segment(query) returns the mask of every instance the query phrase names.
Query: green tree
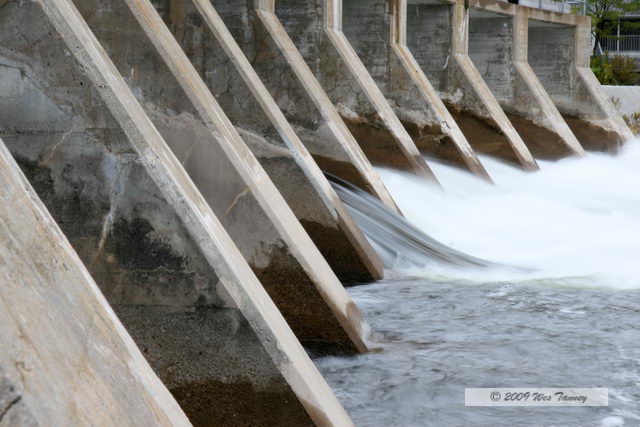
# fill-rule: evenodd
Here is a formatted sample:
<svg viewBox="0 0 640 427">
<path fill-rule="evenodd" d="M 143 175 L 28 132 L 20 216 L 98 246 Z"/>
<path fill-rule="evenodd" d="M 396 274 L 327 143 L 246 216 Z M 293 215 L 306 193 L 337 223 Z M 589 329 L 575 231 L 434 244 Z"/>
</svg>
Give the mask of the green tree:
<svg viewBox="0 0 640 427">
<path fill-rule="evenodd" d="M 617 35 L 617 27 L 619 18 L 626 14 L 635 13 L 640 12 L 640 0 L 586 0 L 586 14 L 592 18 L 592 33 L 596 42 L 594 46 L 594 55 L 598 44 L 603 38 Z M 634 23 L 621 21 L 621 30 L 629 30 L 640 29 L 640 23 Z"/>
</svg>

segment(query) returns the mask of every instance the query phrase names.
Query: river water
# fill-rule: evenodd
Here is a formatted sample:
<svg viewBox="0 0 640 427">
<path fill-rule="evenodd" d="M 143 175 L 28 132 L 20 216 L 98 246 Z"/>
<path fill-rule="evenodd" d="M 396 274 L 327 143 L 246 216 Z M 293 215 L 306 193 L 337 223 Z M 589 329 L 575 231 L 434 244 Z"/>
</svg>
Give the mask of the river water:
<svg viewBox="0 0 640 427">
<path fill-rule="evenodd" d="M 435 257 L 431 259 L 412 256 L 412 249 L 399 242 L 395 251 L 380 247 L 386 266 L 385 280 L 348 289 L 375 332 L 370 339 L 374 351 L 364 356 L 320 358 L 316 363 L 358 426 L 640 426 L 640 144 L 632 141 L 618 157 L 590 153 L 587 158 L 540 163 L 541 171 L 530 174 L 487 158 L 481 159 L 497 185 L 491 186 L 448 166 L 431 163 L 446 192 L 439 191 L 417 178 L 391 170 L 378 171 L 409 222 L 447 247 L 491 262 L 490 266 L 454 265 Z M 470 387 L 609 387 L 609 407 L 464 407 L 464 389 Z M 366 234 L 374 243 L 379 229 L 359 220 Z M 356 207 L 353 216 L 372 214 Z"/>
</svg>

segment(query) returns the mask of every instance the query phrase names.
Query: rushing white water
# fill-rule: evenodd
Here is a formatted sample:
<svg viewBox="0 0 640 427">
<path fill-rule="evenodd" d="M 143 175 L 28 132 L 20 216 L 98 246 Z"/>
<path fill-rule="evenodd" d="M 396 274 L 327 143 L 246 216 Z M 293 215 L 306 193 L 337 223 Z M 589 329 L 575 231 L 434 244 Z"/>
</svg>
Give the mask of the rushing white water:
<svg viewBox="0 0 640 427">
<path fill-rule="evenodd" d="M 436 262 L 425 265 L 399 265 L 393 270 L 403 276 L 416 276 L 436 280 L 486 283 L 500 281 L 545 282 L 557 285 L 598 286 L 631 289 L 640 287 L 640 143 L 635 141 L 627 144 L 623 152 L 617 156 L 591 153 L 587 158 L 567 159 L 555 162 L 539 162 L 541 170 L 535 173 L 527 173 L 493 159 L 483 158 L 483 163 L 496 183 L 493 187 L 460 170 L 430 162 L 445 191 L 429 186 L 422 179 L 392 170 L 379 169 L 385 183 L 408 220 L 435 239 L 453 248 L 471 255 L 502 264 L 526 267 L 522 270 L 493 268 L 487 269 L 460 268 Z"/>
</svg>

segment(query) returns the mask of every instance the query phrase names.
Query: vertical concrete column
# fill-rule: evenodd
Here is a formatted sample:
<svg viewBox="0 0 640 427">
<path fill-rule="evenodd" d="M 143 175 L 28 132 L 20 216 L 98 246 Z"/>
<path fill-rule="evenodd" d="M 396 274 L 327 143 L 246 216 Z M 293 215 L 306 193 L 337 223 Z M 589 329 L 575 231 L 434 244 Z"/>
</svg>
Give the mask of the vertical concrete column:
<svg viewBox="0 0 640 427">
<path fill-rule="evenodd" d="M 186 426 L 190 424 L 180 407 L 154 373 L 117 318 L 79 258 L 21 171 L 2 141 L 0 141 L 0 296 L 0 424 L 8 426 L 56 425 L 82 425 L 89 420 L 94 424 Z"/>
<path fill-rule="evenodd" d="M 589 61 L 591 49 L 590 36 L 590 18 L 565 14 L 553 14 L 547 11 L 529 10 L 529 28 L 528 61 L 534 71 L 581 145 L 588 150 L 616 152 L 622 144 L 634 136 L 606 95 L 589 67 Z"/>
<path fill-rule="evenodd" d="M 521 138 L 505 114 L 496 98 L 469 57 L 469 9 L 464 0 L 457 0 L 451 3 L 430 3 L 409 1 L 407 14 L 408 30 L 408 44 L 414 56 L 427 76 L 434 85 L 465 135 L 476 151 L 496 156 L 518 165 L 527 170 L 537 170 L 537 164 Z"/>
<path fill-rule="evenodd" d="M 150 176 L 155 186 L 143 186 L 138 203 L 126 207 L 124 200 L 114 203 L 106 214 L 104 230 L 110 231 L 109 221 L 124 214 L 134 216 L 146 211 L 148 198 L 154 198 L 159 209 L 150 209 L 157 220 L 153 236 L 136 226 L 114 249 L 102 244 L 103 236 L 71 234 L 81 251 L 100 239 L 98 252 L 112 250 L 104 264 L 121 263 L 124 271 L 141 260 L 148 263 L 134 272 L 141 283 L 136 287 L 110 283 L 104 288 L 115 302 L 120 315 L 163 380 L 197 422 L 226 422 L 232 414 L 240 424 L 280 424 L 284 421 L 270 409 L 277 405 L 287 421 L 302 424 L 320 424 L 351 425 L 350 420 L 320 375 L 202 195 L 151 121 L 73 4 L 66 0 L 43 0 L 39 2 L 12 3 L 0 12 L 0 44 L 3 63 L 11 61 L 23 73 L 23 95 L 14 99 L 23 106 L 39 105 L 41 109 L 30 109 L 36 118 L 15 116 L 33 127 L 16 126 L 13 135 L 15 149 L 29 155 L 37 148 L 28 144 L 33 133 L 52 139 L 61 129 L 53 127 L 52 132 L 31 132 L 66 120 L 72 122 L 72 135 L 64 135 L 38 163 L 41 170 L 33 172 L 28 162 L 24 168 L 43 184 L 43 196 L 52 197 L 66 185 L 80 185 L 79 201 L 69 200 L 71 206 L 89 211 L 98 200 L 82 197 L 95 183 L 90 180 L 74 182 L 77 166 L 87 160 L 82 151 L 76 153 L 77 157 L 58 157 L 70 138 L 83 138 L 81 148 L 104 143 L 116 155 L 136 158 L 144 170 L 132 181 L 136 183 Z M 92 349 L 86 345 L 107 328 L 98 322 L 97 309 L 90 310 L 89 329 L 82 329 L 82 359 L 72 367 L 77 382 L 77 366 L 85 366 Z M 88 166 L 95 181 L 110 177 L 109 163 L 90 158 Z M 134 246 L 142 232 L 146 241 L 162 237 L 166 244 L 151 247 L 161 253 L 147 253 L 147 245 Z M 183 283 L 179 275 L 162 275 L 162 271 L 181 268 L 192 262 L 194 271 Z M 60 161 L 64 176 L 55 182 L 52 175 L 37 176 Z M 189 254 L 195 245 L 202 258 L 176 259 L 173 253 Z M 51 205 L 66 220 L 67 206 L 54 199 Z M 124 149 L 118 140 L 127 137 L 133 151 Z M 78 326 L 76 322 L 64 319 L 65 331 Z M 147 262 L 156 256 L 160 259 L 159 268 Z M 166 211 L 171 211 L 181 220 L 177 225 Z M 60 360 L 69 360 L 68 349 L 64 348 Z M 58 372 L 53 366 L 40 380 Z M 51 311 L 49 316 L 39 329 L 52 323 Z M 106 392 L 98 395 L 104 401 L 113 396 Z M 120 184 L 111 189 L 114 196 L 121 191 Z M 3 122 L 9 110 L 3 101 Z M 147 277 L 158 278 L 152 283 L 144 282 Z M 98 358 L 107 355 L 100 346 Z M 82 304 L 86 301 L 79 297 L 72 302 Z M 118 378 L 110 371 L 109 382 Z M 57 251 L 55 265 L 61 264 Z M 65 297 L 71 296 L 70 290 L 65 288 Z M 184 229 L 191 240 L 182 237 Z M 72 231 L 75 224 L 64 224 Z M 86 394 L 99 390 L 88 388 Z M 16 34 L 14 25 L 23 32 Z M 129 404 L 138 402 L 133 396 Z M 65 317 L 73 310 L 64 310 Z M 127 360 L 129 367 L 136 361 Z"/>
<path fill-rule="evenodd" d="M 255 3 L 255 9 L 247 4 L 251 2 L 240 2 L 233 0 L 221 0 L 216 2 L 215 7 L 234 38 L 250 61 L 253 67 L 281 110 L 321 169 L 348 181 L 377 197 L 389 208 L 398 211 L 397 207 L 378 175 L 340 117 L 337 111 L 274 14 L 274 1 L 259 1 Z"/>
<path fill-rule="evenodd" d="M 341 0 L 324 0 L 322 10 L 317 7 L 315 0 L 279 0 L 276 4 L 276 14 L 319 81 L 325 92 L 337 107 L 340 114 L 371 162 L 378 165 L 410 170 L 437 183 L 437 181 L 409 135 L 345 36 L 342 30 L 342 20 L 343 6 Z"/>
<path fill-rule="evenodd" d="M 343 3 L 343 31 L 350 43 L 384 95 L 421 152 L 448 162 L 457 164 L 484 179 L 490 180 L 487 173 L 437 93 L 417 63 L 406 44 L 406 0 L 354 0 Z"/>
<path fill-rule="evenodd" d="M 530 67 L 527 62 L 528 8 L 511 5 L 502 5 L 498 7 L 493 3 L 475 0 L 471 2 L 469 30 L 469 55 L 494 95 L 531 152 L 538 158 L 554 159 L 569 155 L 583 155 L 584 151 Z"/>
<path fill-rule="evenodd" d="M 173 0 L 167 3 L 154 5 L 180 45 L 246 143 L 274 183 L 335 273 L 343 283 L 360 283 L 380 279 L 383 275 L 382 262 L 341 202 L 333 189 L 264 85 L 235 40 L 210 2 L 205 0 Z M 200 15 L 203 19 L 188 19 Z"/>
<path fill-rule="evenodd" d="M 127 76 L 128 83 L 138 96 L 163 137 L 223 224 L 265 288 L 302 342 L 318 352 L 341 352 L 352 353 L 366 351 L 363 334 L 366 329 L 361 314 L 342 285 L 253 154 L 248 148 L 152 4 L 147 0 L 110 1 L 76 0 L 77 6 L 121 73 Z M 121 36 L 123 31 L 129 35 L 125 40 Z"/>
</svg>

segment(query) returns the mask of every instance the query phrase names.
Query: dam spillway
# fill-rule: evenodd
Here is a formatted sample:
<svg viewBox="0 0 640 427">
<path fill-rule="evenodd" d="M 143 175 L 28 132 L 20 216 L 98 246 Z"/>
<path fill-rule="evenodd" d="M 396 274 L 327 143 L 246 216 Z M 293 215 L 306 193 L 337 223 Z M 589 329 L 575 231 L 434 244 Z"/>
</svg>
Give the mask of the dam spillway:
<svg viewBox="0 0 640 427">
<path fill-rule="evenodd" d="M 67 333 L 46 335 L 19 322 L 42 322 L 37 313 L 26 309 L 21 321 L 1 325 L 3 341 L 26 336 L 38 352 L 52 351 L 52 364 L 34 361 L 35 371 L 21 376 L 16 361 L 32 350 L 16 344 L 0 360 L 0 402 L 15 402 L 17 390 L 26 390 L 8 412 L 18 425 L 59 420 L 75 426 L 88 422 L 134 424 L 138 410 L 144 424 L 350 425 L 350 419 L 308 355 L 350 355 L 368 352 L 370 328 L 344 286 L 383 278 L 383 259 L 322 172 L 334 175 L 375 197 L 394 215 L 404 214 L 380 176 L 380 166 L 419 176 L 425 186 L 438 188 L 440 179 L 431 159 L 449 162 L 490 184 L 492 179 L 479 154 L 495 156 L 530 172 L 538 168 L 537 161 L 584 155 L 586 150 L 616 152 L 633 136 L 587 67 L 589 19 L 494 1 L 353 0 L 259 0 L 254 2 L 190 0 L 41 0 L 0 4 L 0 106 L 1 170 L 7 193 L 3 198 L 0 250 L 37 261 L 37 268 L 5 255 L 0 301 L 16 309 L 27 302 L 20 292 L 36 283 L 53 289 L 38 300 L 42 311 L 57 305 L 57 292 L 78 292 L 56 317 L 78 327 Z M 103 320 L 99 333 L 91 336 L 89 353 L 109 351 L 113 358 L 86 357 L 87 371 L 53 373 L 62 368 L 61 344 L 73 350 L 93 326 L 86 314 L 93 309 Z M 66 405 L 66 393 L 49 399 L 50 390 L 84 389 L 94 382 L 117 399 L 100 401 L 90 392 L 77 397 L 79 411 Z M 552 52 L 543 55 L 547 31 L 557 39 Z"/>
</svg>

